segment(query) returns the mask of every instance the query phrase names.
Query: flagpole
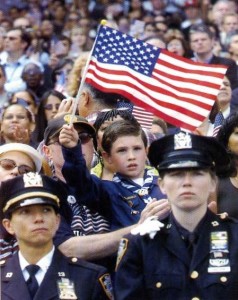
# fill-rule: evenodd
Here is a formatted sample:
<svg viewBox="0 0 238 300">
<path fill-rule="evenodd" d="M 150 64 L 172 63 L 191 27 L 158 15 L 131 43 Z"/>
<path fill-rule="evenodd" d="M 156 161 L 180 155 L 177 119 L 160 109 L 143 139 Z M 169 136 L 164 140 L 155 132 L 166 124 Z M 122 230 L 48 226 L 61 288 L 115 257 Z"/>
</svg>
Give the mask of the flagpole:
<svg viewBox="0 0 238 300">
<path fill-rule="evenodd" d="M 95 47 L 98 36 L 99 35 L 97 35 L 94 42 L 88 58 L 87 59 L 84 71 L 83 72 L 82 78 L 80 84 L 77 94 L 74 100 L 73 107 L 70 119 L 69 125 L 71 125 L 73 122 L 75 116 L 79 101 L 83 88 L 83 86 L 85 82 L 85 80 L 89 65 L 92 55 L 93 51 Z M 105 25 L 106 25 L 107 21 L 108 20 L 102 20 L 100 23 L 100 25 L 98 30 L 99 32 L 100 26 Z"/>
</svg>

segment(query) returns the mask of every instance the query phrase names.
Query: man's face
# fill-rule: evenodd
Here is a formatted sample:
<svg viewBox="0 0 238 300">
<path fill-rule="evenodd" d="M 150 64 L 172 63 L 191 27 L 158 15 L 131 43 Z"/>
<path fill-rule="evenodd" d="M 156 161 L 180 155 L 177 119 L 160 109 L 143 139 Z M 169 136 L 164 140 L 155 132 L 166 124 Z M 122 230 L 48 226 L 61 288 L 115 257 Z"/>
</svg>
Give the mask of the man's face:
<svg viewBox="0 0 238 300">
<path fill-rule="evenodd" d="M 31 205 L 16 209 L 12 214 L 11 219 L 4 219 L 3 224 L 7 231 L 11 234 L 16 236 L 20 249 L 37 248 L 48 249 L 49 251 L 52 247 L 52 240 L 59 225 L 60 219 L 59 215 L 55 213 L 55 211 L 52 206 L 46 205 Z"/>
<path fill-rule="evenodd" d="M 21 31 L 17 29 L 16 30 L 12 30 L 8 31 L 5 37 L 4 44 L 4 50 L 10 54 L 15 53 L 20 51 L 24 52 L 24 50 L 26 47 L 26 42 L 22 41 L 21 35 Z"/>
<path fill-rule="evenodd" d="M 221 85 L 220 89 L 217 96 L 218 104 L 219 105 L 223 106 L 230 103 L 231 99 L 232 93 L 230 82 L 227 77 L 224 77 L 224 78 Z"/>
<path fill-rule="evenodd" d="M 238 29 L 238 17 L 236 16 L 226 16 L 224 20 L 224 22 L 222 28 L 224 32 L 228 33 L 233 32 Z"/>
<path fill-rule="evenodd" d="M 210 38 L 208 34 L 204 32 L 195 32 L 190 35 L 190 44 L 192 51 L 198 55 L 200 55 L 212 53 L 212 51 L 214 44 L 214 40 Z"/>
</svg>

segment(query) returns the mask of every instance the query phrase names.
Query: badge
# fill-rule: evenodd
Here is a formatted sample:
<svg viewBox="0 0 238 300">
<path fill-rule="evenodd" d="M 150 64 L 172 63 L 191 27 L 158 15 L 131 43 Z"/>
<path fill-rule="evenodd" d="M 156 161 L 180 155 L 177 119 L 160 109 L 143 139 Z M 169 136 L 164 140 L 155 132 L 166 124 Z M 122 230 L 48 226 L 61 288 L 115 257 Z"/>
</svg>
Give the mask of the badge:
<svg viewBox="0 0 238 300">
<path fill-rule="evenodd" d="M 192 148 L 192 142 L 191 135 L 186 132 L 181 132 L 174 135 L 174 150 L 183 149 L 187 149 Z"/>
<path fill-rule="evenodd" d="M 63 299 L 67 300 L 72 299 L 78 299 L 75 293 L 74 284 L 75 283 L 66 278 L 62 278 L 59 280 L 57 280 L 58 289 L 59 293 L 59 299 Z"/>
<path fill-rule="evenodd" d="M 106 294 L 109 300 L 110 299 L 114 299 L 113 294 L 113 289 L 110 275 L 109 274 L 105 274 L 99 278 L 99 280 L 102 286 L 104 291 Z"/>
<path fill-rule="evenodd" d="M 41 175 L 36 173 L 30 172 L 28 173 L 27 173 L 23 175 L 24 187 L 43 187 L 43 183 Z"/>
<path fill-rule="evenodd" d="M 138 191 L 138 195 L 141 196 L 149 195 L 148 194 L 148 189 L 146 188 L 142 188 Z"/>
<path fill-rule="evenodd" d="M 128 241 L 128 239 L 124 238 L 122 238 L 120 242 L 117 255 L 116 268 L 116 270 L 119 264 L 127 249 Z"/>
<path fill-rule="evenodd" d="M 208 273 L 224 273 L 229 272 L 231 271 L 230 264 L 229 256 L 228 241 L 228 235 L 226 231 L 219 231 L 215 232 L 211 232 L 210 235 L 210 255 L 209 262 Z"/>
</svg>

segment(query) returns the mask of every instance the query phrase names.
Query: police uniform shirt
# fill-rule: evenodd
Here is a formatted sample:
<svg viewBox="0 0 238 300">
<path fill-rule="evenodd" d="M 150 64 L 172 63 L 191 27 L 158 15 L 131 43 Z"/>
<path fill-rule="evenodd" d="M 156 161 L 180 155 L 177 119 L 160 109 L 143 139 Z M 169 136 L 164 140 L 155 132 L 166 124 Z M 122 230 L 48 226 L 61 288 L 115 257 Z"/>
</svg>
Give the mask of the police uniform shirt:
<svg viewBox="0 0 238 300">
<path fill-rule="evenodd" d="M 39 285 L 40 286 L 49 267 L 52 261 L 53 256 L 55 249 L 55 247 L 53 247 L 51 251 L 38 261 L 37 264 L 40 268 L 38 272 L 37 272 L 35 276 L 37 281 Z M 26 268 L 29 264 L 22 255 L 20 251 L 18 253 L 19 257 L 19 261 L 21 269 L 22 270 L 25 281 L 27 281 L 28 280 L 30 275 L 29 274 Z"/>
</svg>

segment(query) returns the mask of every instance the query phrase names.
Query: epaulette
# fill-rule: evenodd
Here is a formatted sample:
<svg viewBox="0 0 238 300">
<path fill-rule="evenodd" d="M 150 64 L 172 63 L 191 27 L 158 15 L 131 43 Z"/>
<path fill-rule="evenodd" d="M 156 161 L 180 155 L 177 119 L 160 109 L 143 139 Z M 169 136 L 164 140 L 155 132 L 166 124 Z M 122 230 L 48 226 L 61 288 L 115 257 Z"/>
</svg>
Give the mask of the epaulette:
<svg viewBox="0 0 238 300">
<path fill-rule="evenodd" d="M 70 257 L 69 259 L 68 257 L 68 262 L 73 265 L 77 265 L 82 267 L 85 268 L 96 271 L 98 271 L 102 270 L 103 267 L 89 262 L 84 260 L 77 257 Z"/>
</svg>

